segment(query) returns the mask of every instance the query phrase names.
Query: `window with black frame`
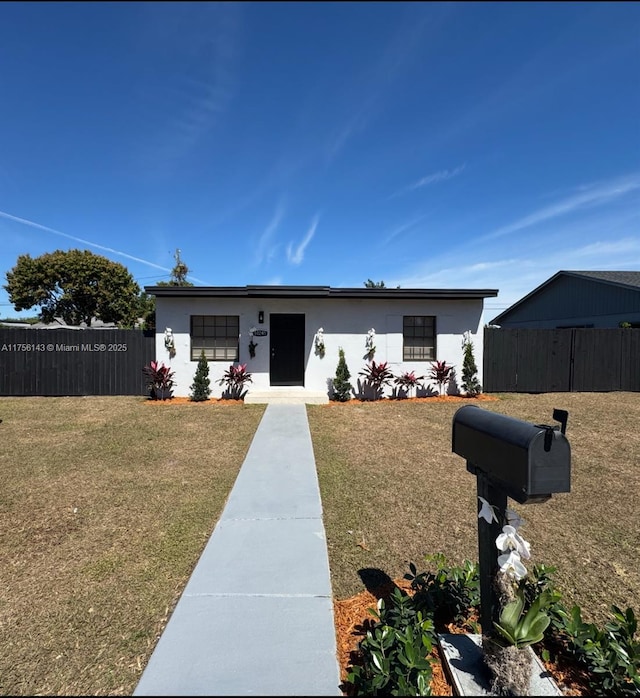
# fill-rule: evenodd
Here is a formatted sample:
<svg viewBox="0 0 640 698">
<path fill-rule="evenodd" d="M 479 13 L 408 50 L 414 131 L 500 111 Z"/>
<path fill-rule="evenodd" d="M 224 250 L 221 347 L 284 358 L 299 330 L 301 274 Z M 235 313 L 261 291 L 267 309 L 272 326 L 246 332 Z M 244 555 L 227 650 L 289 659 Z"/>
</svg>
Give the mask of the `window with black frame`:
<svg viewBox="0 0 640 698">
<path fill-rule="evenodd" d="M 239 315 L 193 315 L 191 319 L 191 361 L 198 361 L 203 350 L 207 361 L 237 361 L 239 357 Z"/>
<path fill-rule="evenodd" d="M 435 316 L 403 316 L 403 361 L 432 361 L 436 359 L 436 343 Z"/>
</svg>

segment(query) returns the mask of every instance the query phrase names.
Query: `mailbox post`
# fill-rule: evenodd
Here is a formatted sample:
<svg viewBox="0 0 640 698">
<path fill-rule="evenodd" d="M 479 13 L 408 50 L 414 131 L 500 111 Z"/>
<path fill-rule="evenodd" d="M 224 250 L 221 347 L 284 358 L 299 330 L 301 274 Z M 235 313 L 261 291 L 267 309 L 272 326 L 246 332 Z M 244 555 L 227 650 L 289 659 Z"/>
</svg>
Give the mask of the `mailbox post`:
<svg viewBox="0 0 640 698">
<path fill-rule="evenodd" d="M 468 405 L 458 409 L 454 415 L 452 427 L 452 451 L 466 459 L 468 471 L 477 477 L 477 494 L 497 509 L 499 520 L 505 521 L 508 496 L 522 504 L 545 502 L 553 493 L 570 492 L 570 445 L 565 435 L 568 412 L 554 409 L 553 419 L 560 422 L 561 426 L 538 425 L 489 411 L 473 405 Z M 501 524 L 493 521 L 490 525 L 478 517 L 478 538 L 481 605 L 480 622 L 483 632 L 488 634 L 499 613 L 499 606 L 493 582 L 498 569 L 495 541 L 501 530 Z"/>
<path fill-rule="evenodd" d="M 478 517 L 477 529 L 478 533 L 478 550 L 480 593 L 481 602 L 480 611 L 480 624 L 484 633 L 493 627 L 492 621 L 498 621 L 499 605 L 497 596 L 493 581 L 498 570 L 497 555 L 495 542 L 502 529 L 500 522 L 493 521 L 489 524 Z M 497 509 L 499 521 L 504 520 L 507 506 L 507 497 L 504 491 L 495 486 L 492 482 L 482 471 L 478 470 L 476 474 L 477 480 L 477 495 L 483 498 Z"/>
</svg>

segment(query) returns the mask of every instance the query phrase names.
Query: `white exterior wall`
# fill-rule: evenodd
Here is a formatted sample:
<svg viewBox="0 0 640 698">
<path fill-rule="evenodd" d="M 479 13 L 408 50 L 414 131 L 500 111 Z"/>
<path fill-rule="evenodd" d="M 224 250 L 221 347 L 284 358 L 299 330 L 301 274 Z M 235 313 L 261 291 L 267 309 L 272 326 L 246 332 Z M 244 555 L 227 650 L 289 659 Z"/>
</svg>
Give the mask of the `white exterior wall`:
<svg viewBox="0 0 640 698">
<path fill-rule="evenodd" d="M 227 298 L 189 298 L 157 297 L 156 302 L 156 360 L 163 362 L 175 371 L 174 396 L 189 397 L 198 361 L 190 361 L 190 315 L 240 315 L 239 363 L 246 363 L 254 381 L 247 386 L 249 390 L 269 390 L 270 336 L 254 337 L 257 346 L 255 358 L 249 358 L 250 327 L 269 331 L 269 313 L 304 313 L 305 320 L 305 389 L 328 392 L 337 367 L 339 346 L 343 348 L 353 387 L 357 386 L 358 374 L 367 363 L 365 341 L 368 330 L 373 327 L 376 332 L 374 361 L 387 361 L 395 377 L 404 371 L 415 370 L 417 375 L 428 375 L 432 363 L 428 361 L 402 362 L 403 337 L 402 333 L 403 315 L 434 315 L 436 319 L 436 341 L 437 359 L 455 365 L 456 379 L 448 389 L 454 395 L 461 380 L 462 362 L 462 335 L 467 330 L 471 332 L 479 380 L 482 384 L 483 347 L 482 300 L 345 299 Z M 209 372 L 212 397 L 219 397 L 225 388 L 218 383 L 231 361 L 209 361 Z M 324 329 L 325 353 L 323 359 L 315 353 L 314 338 L 319 327 Z M 164 344 L 164 333 L 167 326 L 172 329 L 175 341 L 175 356 L 171 358 Z M 264 311 L 264 324 L 258 324 L 258 311 Z M 391 395 L 391 387 L 387 387 L 384 395 Z"/>
</svg>

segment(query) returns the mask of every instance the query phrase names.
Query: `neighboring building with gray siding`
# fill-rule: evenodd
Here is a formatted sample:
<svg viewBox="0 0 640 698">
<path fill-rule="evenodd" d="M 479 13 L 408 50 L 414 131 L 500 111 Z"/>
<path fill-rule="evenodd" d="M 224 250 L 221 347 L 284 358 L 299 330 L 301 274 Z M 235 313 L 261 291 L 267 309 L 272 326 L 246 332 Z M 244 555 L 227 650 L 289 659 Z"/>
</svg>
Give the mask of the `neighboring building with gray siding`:
<svg viewBox="0 0 640 698">
<path fill-rule="evenodd" d="M 618 328 L 622 322 L 628 322 L 634 327 L 640 327 L 640 271 L 560 271 L 489 322 L 504 328 L 532 328 L 545 329 L 568 328 Z"/>
</svg>

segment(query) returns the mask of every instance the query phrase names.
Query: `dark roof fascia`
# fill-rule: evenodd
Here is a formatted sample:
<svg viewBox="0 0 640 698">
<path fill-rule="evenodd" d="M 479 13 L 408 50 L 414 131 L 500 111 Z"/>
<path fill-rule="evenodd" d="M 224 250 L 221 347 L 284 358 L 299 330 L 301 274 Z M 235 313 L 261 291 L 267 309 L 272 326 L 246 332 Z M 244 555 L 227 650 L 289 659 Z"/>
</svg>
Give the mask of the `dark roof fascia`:
<svg viewBox="0 0 640 698">
<path fill-rule="evenodd" d="M 497 289 L 401 289 L 341 288 L 331 288 L 329 295 L 334 298 L 381 298 L 390 299 L 394 298 L 407 299 L 438 299 L 447 300 L 480 299 L 488 297 L 495 297 L 499 294 Z"/>
<path fill-rule="evenodd" d="M 498 289 L 426 289 L 364 288 L 333 288 L 325 286 L 254 286 L 232 287 L 208 287 L 144 286 L 145 293 L 159 297 L 214 297 L 291 298 L 339 298 L 352 299 L 356 298 L 377 299 L 434 299 L 453 300 L 480 299 L 497 296 Z"/>
<path fill-rule="evenodd" d="M 544 288 L 561 276 L 569 276 L 582 279 L 628 289 L 636 291 L 640 290 L 639 288 L 630 284 L 603 278 L 579 271 L 573 271 L 561 270 L 541 284 L 490 321 L 489 324 L 494 324 L 498 325 L 507 318 L 510 313 Z"/>
</svg>

